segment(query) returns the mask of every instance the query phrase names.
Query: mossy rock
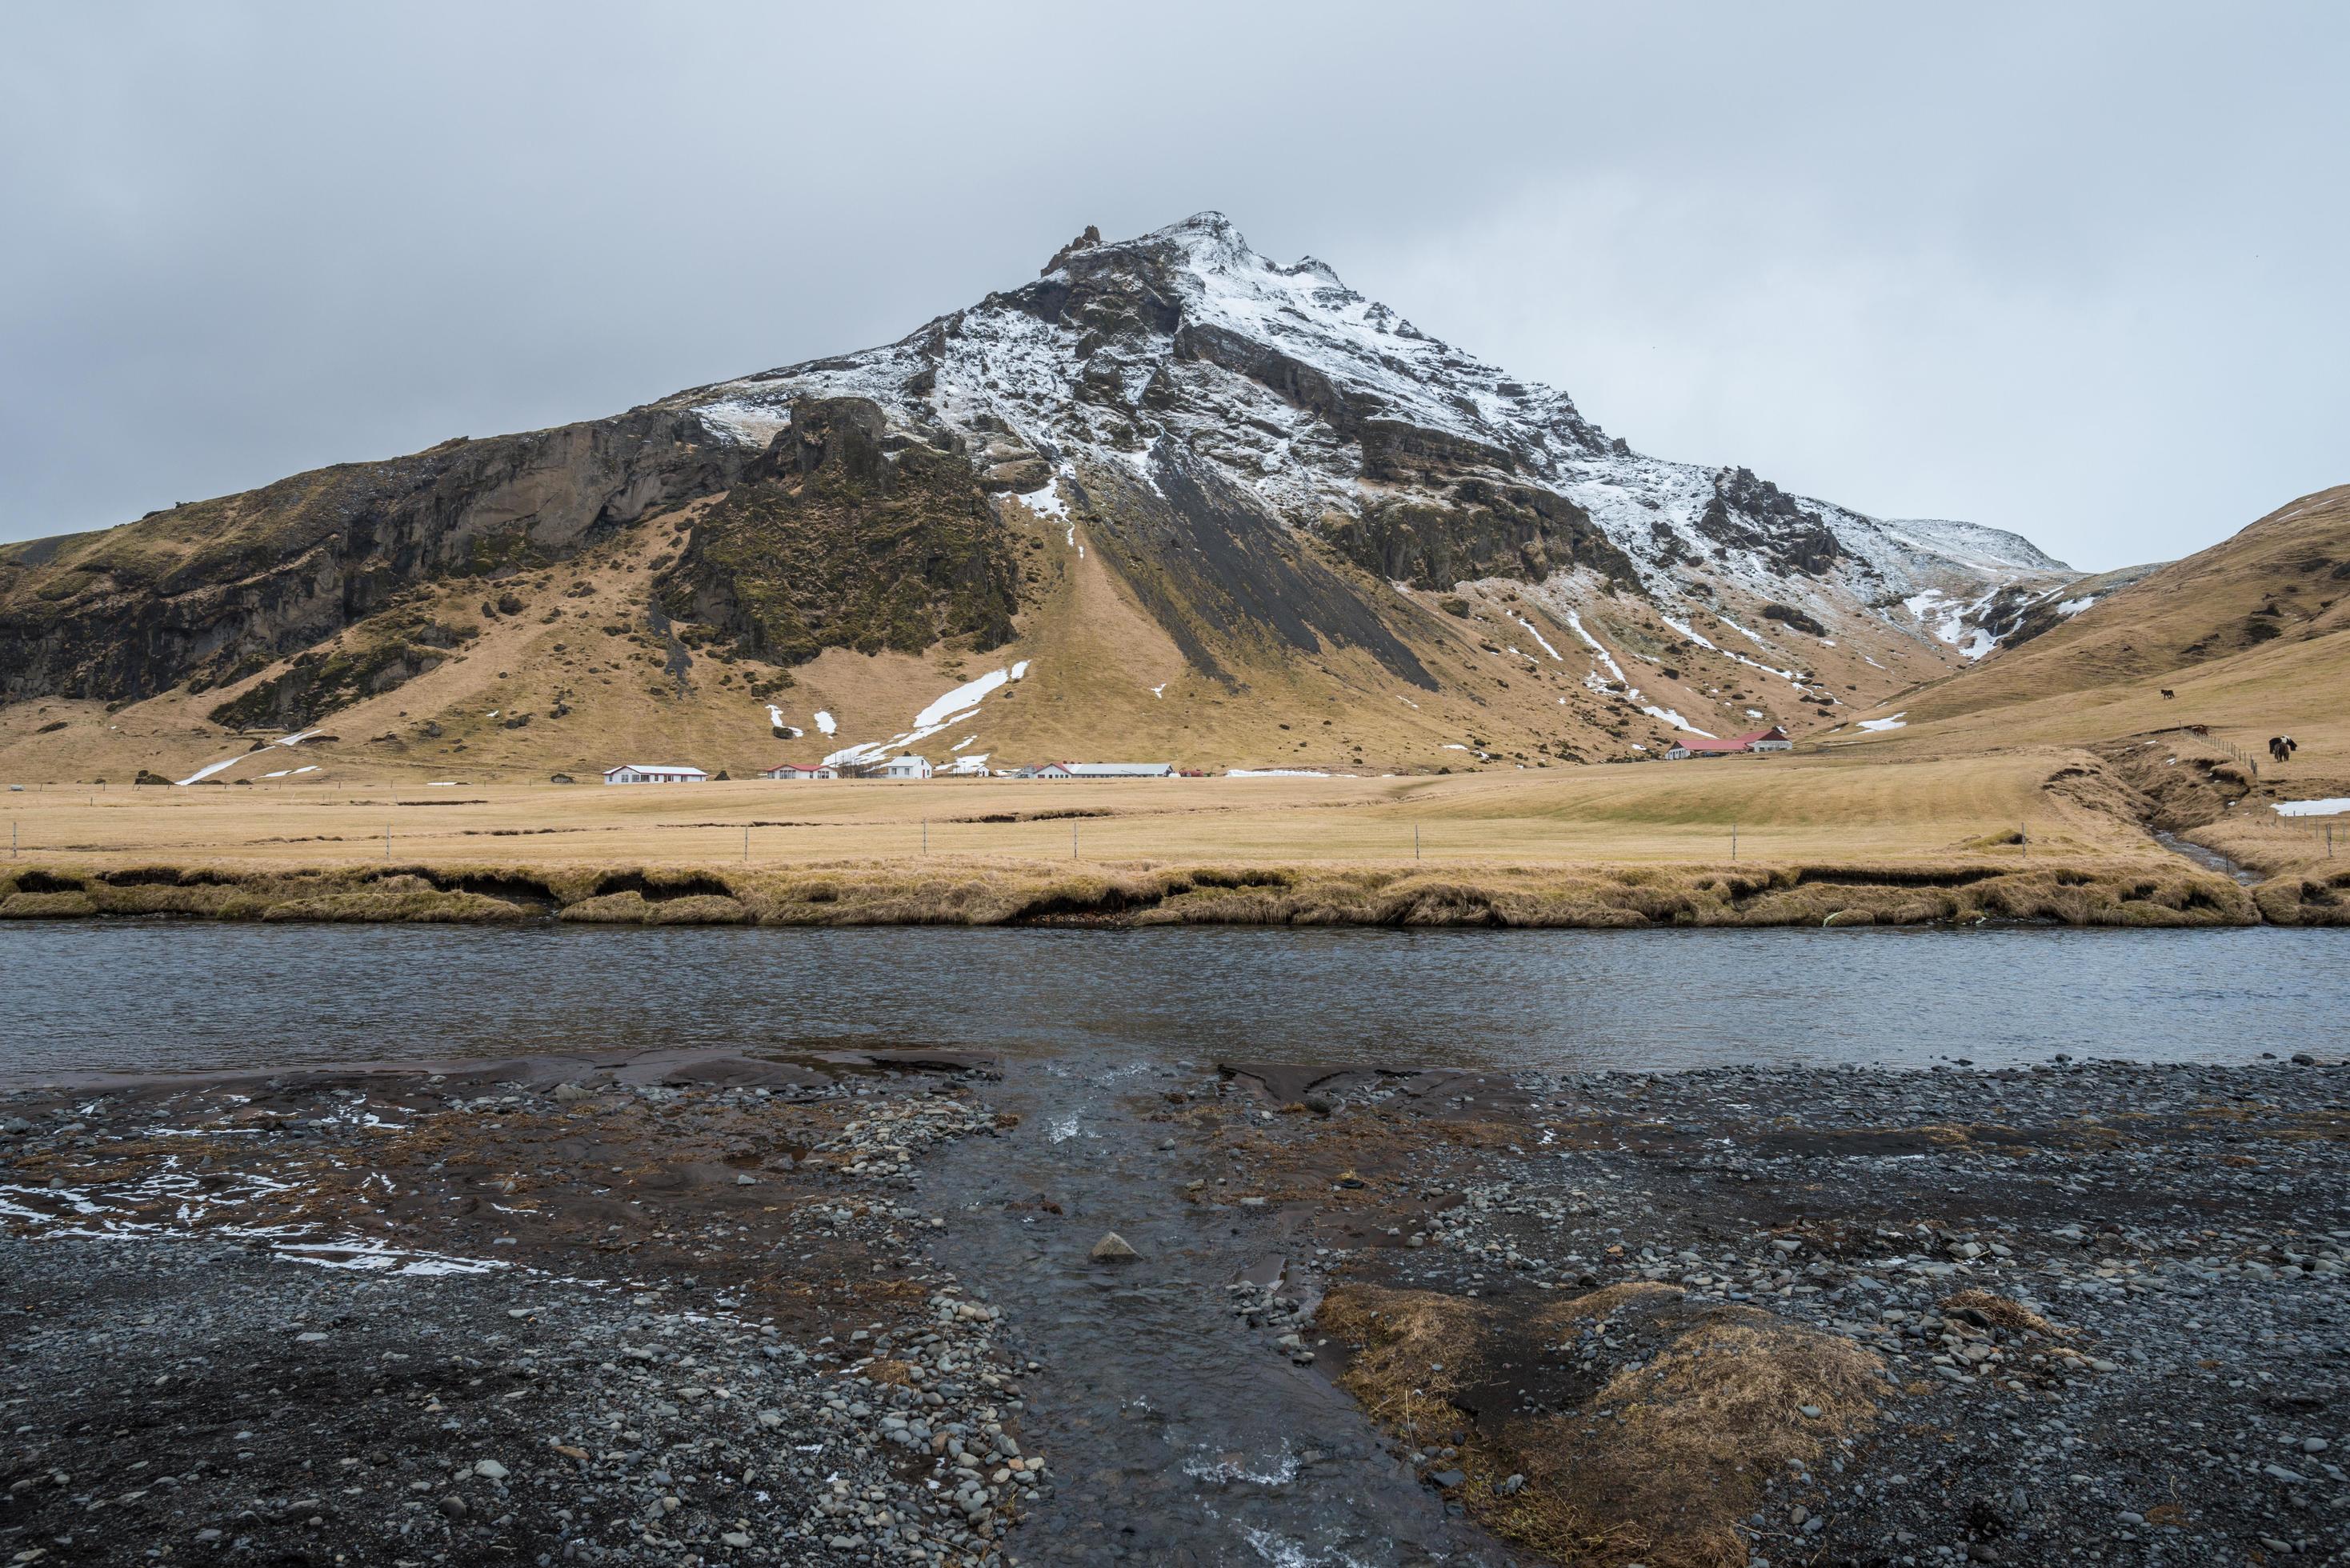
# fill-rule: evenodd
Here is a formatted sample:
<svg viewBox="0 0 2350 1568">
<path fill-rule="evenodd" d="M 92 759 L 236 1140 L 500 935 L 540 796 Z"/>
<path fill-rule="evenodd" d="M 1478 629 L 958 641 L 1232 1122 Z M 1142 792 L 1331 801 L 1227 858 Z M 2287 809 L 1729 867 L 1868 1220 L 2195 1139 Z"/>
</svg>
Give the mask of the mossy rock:
<svg viewBox="0 0 2350 1568">
<path fill-rule="evenodd" d="M 656 584 L 656 597 L 671 617 L 711 623 L 732 634 L 744 651 L 782 663 L 804 663 L 827 648 L 919 653 L 947 638 L 968 637 L 975 649 L 996 647 L 1011 639 L 1019 583 L 1009 535 L 961 455 L 917 445 L 886 452 L 887 421 L 879 406 L 862 399 L 800 400 L 794 403 L 792 430 L 757 460 L 698 524 L 684 553 Z"/>
<path fill-rule="evenodd" d="M 393 689 L 437 667 L 463 639 L 458 630 L 406 612 L 354 633 L 351 645 L 329 650 L 316 650 L 297 655 L 283 672 L 214 707 L 208 715 L 214 722 L 235 728 L 305 724 L 342 707 Z"/>
</svg>

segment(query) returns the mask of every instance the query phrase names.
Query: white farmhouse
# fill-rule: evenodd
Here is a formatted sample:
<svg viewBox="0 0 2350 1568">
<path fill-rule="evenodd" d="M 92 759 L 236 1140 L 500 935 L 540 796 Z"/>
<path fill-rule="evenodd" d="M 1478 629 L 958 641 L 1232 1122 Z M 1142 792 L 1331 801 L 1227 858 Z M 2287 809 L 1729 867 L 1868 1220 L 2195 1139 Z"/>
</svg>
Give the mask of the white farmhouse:
<svg viewBox="0 0 2350 1568">
<path fill-rule="evenodd" d="M 890 780 L 927 780 L 934 774 L 932 765 L 924 756 L 912 753 L 903 753 L 889 759 L 880 771 L 880 777 Z"/>
<path fill-rule="evenodd" d="M 663 764 L 622 764 L 604 772 L 603 778 L 606 784 L 686 784 L 706 782 L 708 775 L 698 768 Z"/>
</svg>

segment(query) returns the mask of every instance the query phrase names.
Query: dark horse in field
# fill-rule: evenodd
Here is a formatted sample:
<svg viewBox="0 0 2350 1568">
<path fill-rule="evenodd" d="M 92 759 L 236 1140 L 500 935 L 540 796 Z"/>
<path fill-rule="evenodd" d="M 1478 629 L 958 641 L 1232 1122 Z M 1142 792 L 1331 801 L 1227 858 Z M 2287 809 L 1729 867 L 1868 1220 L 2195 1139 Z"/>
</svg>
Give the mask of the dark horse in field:
<svg viewBox="0 0 2350 1568">
<path fill-rule="evenodd" d="M 2272 760 L 2281 763 L 2290 761 L 2297 747 L 2297 742 L 2290 735 L 2279 735 L 2271 737 L 2268 745 Z"/>
</svg>

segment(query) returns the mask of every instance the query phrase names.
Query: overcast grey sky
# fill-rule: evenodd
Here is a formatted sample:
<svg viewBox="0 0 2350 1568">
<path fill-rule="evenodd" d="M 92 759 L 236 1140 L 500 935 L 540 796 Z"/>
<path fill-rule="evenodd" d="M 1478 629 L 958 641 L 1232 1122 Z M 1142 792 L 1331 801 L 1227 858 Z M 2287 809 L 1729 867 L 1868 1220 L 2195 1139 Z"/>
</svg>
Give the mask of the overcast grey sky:
<svg viewBox="0 0 2350 1568">
<path fill-rule="evenodd" d="M 1122 237 L 1213 206 L 1283 260 L 1310 252 L 1435 335 L 1568 393 L 1642 452 L 1751 467 L 1789 487 L 1885 515 L 1950 515 L 2016 529 L 2082 567 L 2101 568 L 2199 549 L 2298 493 L 2350 479 L 2350 6 L 2301 5 L 7 5 L 0 24 L 0 540 L 90 528 L 325 463 L 616 411 L 684 386 L 896 337 L 930 317 L 1023 281 L 1086 223 Z"/>
</svg>

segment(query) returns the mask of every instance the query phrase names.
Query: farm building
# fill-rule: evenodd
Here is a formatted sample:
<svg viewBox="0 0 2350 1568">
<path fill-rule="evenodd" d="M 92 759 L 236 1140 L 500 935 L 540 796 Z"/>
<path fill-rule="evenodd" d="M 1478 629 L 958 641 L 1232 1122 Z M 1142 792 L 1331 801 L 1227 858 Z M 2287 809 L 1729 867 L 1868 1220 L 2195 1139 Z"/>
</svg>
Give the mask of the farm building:
<svg viewBox="0 0 2350 1568">
<path fill-rule="evenodd" d="M 891 758 L 879 769 L 879 777 L 891 780 L 922 780 L 931 778 L 934 771 L 931 764 L 925 757 L 912 753 L 905 753 Z"/>
<path fill-rule="evenodd" d="M 1667 760 L 1683 760 L 1692 756 L 1717 756 L 1757 753 L 1793 751 L 1793 742 L 1779 726 L 1727 739 L 1695 736 L 1683 737 L 1663 754 Z"/>
<path fill-rule="evenodd" d="M 708 775 L 699 768 L 663 764 L 623 764 L 604 771 L 603 778 L 606 784 L 667 784 L 672 783 L 684 784 L 706 782 Z"/>
<path fill-rule="evenodd" d="M 773 780 L 836 779 L 840 775 L 836 768 L 827 765 L 804 765 L 785 763 L 762 772 L 761 777 Z"/>
<path fill-rule="evenodd" d="M 1178 776 L 1174 764 L 1168 763 L 1081 763 L 1055 762 L 1015 770 L 1014 777 L 1058 780 L 1097 778 L 1158 778 Z"/>
</svg>

